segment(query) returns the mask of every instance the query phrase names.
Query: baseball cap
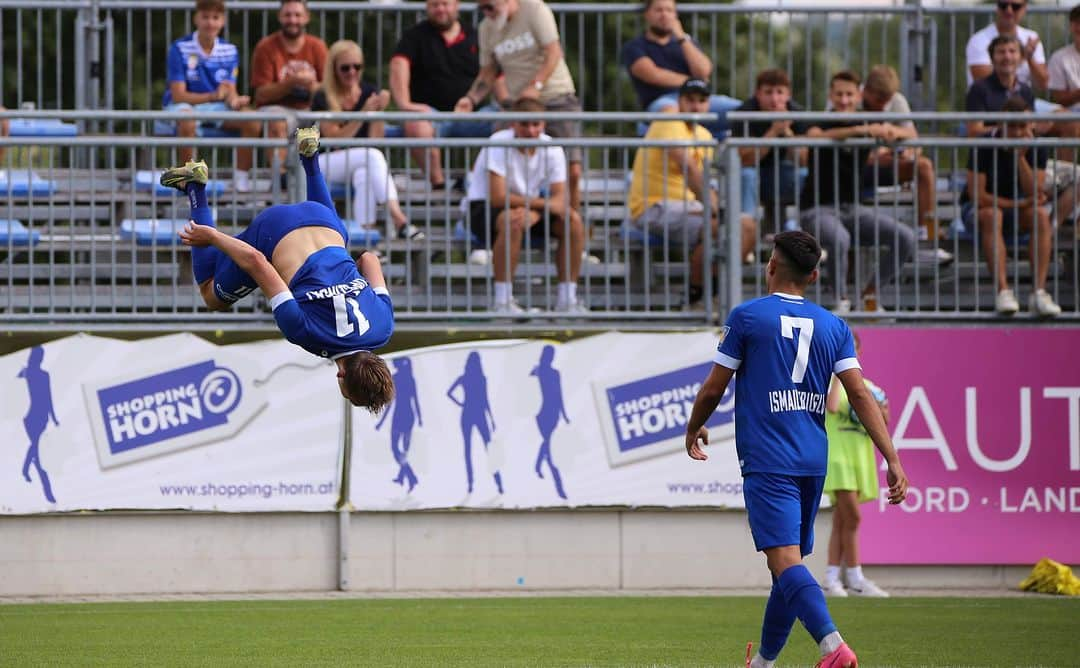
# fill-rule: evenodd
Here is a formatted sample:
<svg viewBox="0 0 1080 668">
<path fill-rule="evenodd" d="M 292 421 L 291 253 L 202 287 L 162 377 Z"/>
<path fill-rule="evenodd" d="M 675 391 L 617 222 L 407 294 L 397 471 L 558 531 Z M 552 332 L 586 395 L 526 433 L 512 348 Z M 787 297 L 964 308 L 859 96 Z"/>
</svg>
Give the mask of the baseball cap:
<svg viewBox="0 0 1080 668">
<path fill-rule="evenodd" d="M 694 78 L 690 78 L 683 83 L 679 89 L 679 96 L 694 94 L 700 95 L 708 97 L 711 92 L 708 83 L 701 79 Z"/>
</svg>

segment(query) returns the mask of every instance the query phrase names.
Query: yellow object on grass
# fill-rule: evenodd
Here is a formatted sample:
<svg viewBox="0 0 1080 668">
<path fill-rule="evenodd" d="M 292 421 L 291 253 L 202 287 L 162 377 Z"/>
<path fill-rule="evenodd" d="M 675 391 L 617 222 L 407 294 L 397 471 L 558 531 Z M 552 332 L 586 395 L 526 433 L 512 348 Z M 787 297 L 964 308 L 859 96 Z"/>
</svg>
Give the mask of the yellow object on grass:
<svg viewBox="0 0 1080 668">
<path fill-rule="evenodd" d="M 1031 575 L 1022 581 L 1019 586 L 1020 590 L 1075 596 L 1080 595 L 1080 581 L 1068 566 L 1047 558 L 1042 558 L 1034 567 Z"/>
</svg>

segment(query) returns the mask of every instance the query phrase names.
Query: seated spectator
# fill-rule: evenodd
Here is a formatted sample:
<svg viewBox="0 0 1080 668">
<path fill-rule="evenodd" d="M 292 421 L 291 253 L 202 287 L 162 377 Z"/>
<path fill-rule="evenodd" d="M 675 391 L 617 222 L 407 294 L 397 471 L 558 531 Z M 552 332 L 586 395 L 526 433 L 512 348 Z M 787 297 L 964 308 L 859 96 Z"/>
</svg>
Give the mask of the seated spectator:
<svg viewBox="0 0 1080 668">
<path fill-rule="evenodd" d="M 535 247 L 544 247 L 546 226 L 561 243 L 557 252 L 558 293 L 555 311 L 573 314 L 586 312 L 587 308 L 578 300 L 576 292 L 584 248 L 584 228 L 579 213 L 570 206 L 566 188 L 567 174 L 565 153 L 561 147 L 553 145 L 541 148 L 492 146 L 481 149 L 470 175 L 466 199 L 462 203 L 470 229 L 480 247 L 492 249 L 494 270 L 494 312 L 518 314 L 526 312 L 512 297 L 512 285 L 526 231 Z M 513 139 L 550 140 L 542 120 L 512 121 L 511 128 L 496 132 L 490 137 L 494 142 Z M 545 111 L 545 105 L 532 97 L 516 100 L 510 109 L 516 112 L 535 113 Z"/>
<path fill-rule="evenodd" d="M 236 46 L 220 38 L 226 19 L 224 0 L 196 0 L 193 21 L 196 29 L 195 33 L 174 41 L 168 52 L 166 66 L 167 78 L 163 104 L 164 111 L 198 111 L 203 112 L 237 110 L 250 110 L 248 96 L 237 94 L 236 77 L 239 66 L 239 56 Z M 261 131 L 258 121 L 219 120 L 198 122 L 193 120 L 176 122 L 176 135 L 180 137 L 194 137 L 200 133 L 202 128 L 210 127 L 238 132 L 245 138 L 258 137 Z M 252 166 L 252 148 L 237 148 L 234 175 L 234 188 L 240 192 L 251 191 L 249 172 Z M 180 162 L 185 163 L 194 160 L 193 147 L 181 147 L 178 152 Z"/>
<path fill-rule="evenodd" d="M 284 107 L 299 110 L 309 110 L 314 91 L 319 88 L 327 57 L 327 46 L 322 40 L 305 32 L 310 19 L 306 0 L 281 0 L 278 16 L 281 29 L 258 41 L 251 57 L 251 82 L 256 107 L 260 110 L 274 111 Z M 268 124 L 268 136 L 282 139 L 293 132 L 286 121 L 273 121 Z M 283 175 L 286 169 L 287 149 L 277 150 L 277 162 Z"/>
<path fill-rule="evenodd" d="M 796 194 L 801 187 L 804 174 L 800 174 L 800 165 L 806 164 L 807 148 L 794 148 L 785 150 L 769 148 L 741 147 L 739 153 L 742 166 L 742 216 L 755 220 L 759 204 L 763 205 L 775 215 L 783 214 L 783 206 L 794 203 Z M 736 111 L 761 112 L 804 111 L 799 105 L 791 100 L 791 84 L 787 73 L 780 69 L 766 69 L 757 75 L 754 95 L 740 106 Z M 736 123 L 730 130 L 733 137 L 787 138 L 805 135 L 807 127 L 802 121 L 783 120 L 770 122 L 761 121 Z"/>
<path fill-rule="evenodd" d="M 564 58 L 554 14 L 542 0 L 483 0 L 476 6 L 485 15 L 478 28 L 480 70 L 469 90 L 456 102 L 455 111 L 469 112 L 477 109 L 479 104 L 495 90 L 497 73 L 501 70 L 504 76 L 505 90 L 512 99 L 528 98 L 539 99 L 547 112 L 582 112 L 570 72 Z M 582 154 L 580 147 L 569 147 L 566 152 L 569 160 L 568 183 L 572 208 L 579 211 L 581 202 L 580 185 Z M 546 124 L 546 132 L 553 138 L 575 138 L 581 136 L 581 123 L 572 121 L 558 121 Z M 509 99 L 499 103 L 504 109 L 510 106 Z"/>
<path fill-rule="evenodd" d="M 1051 252 L 1053 231 L 1050 220 L 1049 198 L 1043 189 L 1047 156 L 1044 148 L 1018 147 L 979 147 L 971 152 L 968 165 L 967 190 L 962 197 L 962 219 L 970 228 L 978 221 L 982 250 L 996 283 L 995 309 L 1001 315 L 1012 315 L 1020 309 L 1014 291 L 1009 288 L 1006 261 L 1005 234 L 1012 238 L 1021 231 L 1030 233 L 1029 252 L 1032 268 L 1034 288 L 1029 301 L 1029 311 L 1041 317 L 1055 317 L 1062 311 L 1045 289 Z M 1026 121 L 1011 121 L 990 130 L 986 136 L 1013 139 L 1033 138 L 1033 124 Z M 1002 112 L 1023 112 L 1032 110 L 1030 101 L 1015 95 L 1005 102 Z M 1072 191 L 1068 190 L 1063 194 L 1067 201 L 1063 203 L 1071 209 Z"/>
<path fill-rule="evenodd" d="M 376 203 L 385 204 L 389 220 L 393 224 L 398 238 L 418 241 L 424 237 L 423 232 L 409 223 L 399 204 L 397 190 L 382 152 L 372 147 L 352 147 L 326 150 L 320 156 L 320 167 L 328 183 L 352 183 L 353 217 L 362 225 L 371 225 L 376 220 Z M 351 112 L 376 112 L 385 110 L 390 100 L 389 92 L 362 81 L 361 74 L 364 68 L 364 59 L 360 46 L 350 40 L 339 40 L 330 47 L 323 76 L 324 85 L 315 92 L 311 107 L 312 111 Z M 384 122 L 351 121 L 321 121 L 320 126 L 321 136 L 331 138 L 375 138 L 384 136 Z"/>
<path fill-rule="evenodd" d="M 859 205 L 863 168 L 870 158 L 872 147 L 855 147 L 841 144 L 834 148 L 823 148 L 812 151 L 809 163 L 809 172 L 800 199 L 804 210 L 801 216 L 802 227 L 817 237 L 829 254 L 836 297 L 835 312 L 850 313 L 851 303 L 847 295 L 848 255 L 854 236 L 860 245 L 877 247 L 880 254 L 877 272 L 885 285 L 896 275 L 898 268 L 913 256 L 916 246 L 915 235 L 911 228 L 898 222 L 879 209 Z M 857 121 L 838 120 L 811 126 L 806 134 L 812 138 L 846 139 L 864 137 L 888 140 L 893 131 L 882 124 L 864 124 Z M 858 74 L 841 70 L 830 79 L 829 100 L 837 115 L 856 111 L 860 95 Z M 873 271 L 861 291 L 863 311 L 881 311 L 874 275 Z"/>
<path fill-rule="evenodd" d="M 864 182 L 872 186 L 884 186 L 915 181 L 917 202 L 916 218 L 924 228 L 925 238 L 938 239 L 936 206 L 937 200 L 935 168 L 931 160 L 916 149 L 906 149 L 900 153 L 889 147 L 881 147 L 872 152 L 864 174 Z M 895 70 L 887 65 L 877 65 L 871 68 L 862 89 L 862 107 L 865 111 L 891 113 L 911 113 L 910 105 L 899 89 L 899 78 Z M 883 122 L 887 136 L 886 141 L 890 143 L 902 140 L 919 138 L 914 122 L 906 121 L 901 123 Z"/>
<path fill-rule="evenodd" d="M 704 226 L 708 221 L 714 245 L 719 248 L 722 244 L 718 237 L 718 202 L 716 192 L 709 189 L 704 176 L 705 161 L 713 159 L 713 149 L 703 147 L 641 148 L 635 152 L 629 198 L 630 214 L 629 224 L 647 234 L 664 235 L 674 247 L 686 247 L 691 249 L 688 310 L 699 307 L 704 290 Z M 645 136 L 645 140 L 684 140 L 713 141 L 711 133 L 700 125 L 684 121 L 653 121 Z M 678 113 L 704 113 L 709 103 L 710 90 L 705 80 L 689 79 L 680 86 L 678 98 Z M 751 251 L 757 238 L 753 220 L 743 218 L 741 256 Z M 709 203 L 707 220 L 704 202 L 707 198 Z"/>
<path fill-rule="evenodd" d="M 1015 38 L 1019 46 L 1022 58 L 1017 64 L 1016 74 L 1020 82 L 1030 87 L 1045 89 L 1048 82 L 1048 75 L 1044 48 L 1037 32 L 1020 26 L 1027 9 L 1027 0 L 999 0 L 996 5 L 993 23 L 974 33 L 966 44 L 967 84 L 969 89 L 974 82 L 989 76 L 993 70 L 990 43 L 999 36 L 1009 36 Z"/>
<path fill-rule="evenodd" d="M 621 59 L 623 66 L 627 68 L 641 107 L 649 112 L 672 111 L 678 108 L 678 92 L 681 85 L 689 79 L 709 80 L 713 70 L 713 63 L 693 38 L 684 31 L 678 16 L 675 0 L 646 0 L 643 15 L 646 26 L 644 34 L 629 41 L 622 48 Z M 705 126 L 717 139 L 723 139 L 727 132 L 726 113 L 739 106 L 739 101 L 724 95 L 710 95 L 707 111 L 719 114 L 720 120 Z"/>
<path fill-rule="evenodd" d="M 390 90 L 397 109 L 414 112 L 453 111 L 456 103 L 469 89 L 479 70 L 477 34 L 475 28 L 460 23 L 458 0 L 426 0 L 427 18 L 404 32 L 390 60 Z M 433 122 L 429 121 L 411 121 L 404 124 L 404 136 L 429 139 L 436 137 L 488 137 L 491 133 L 491 123 L 461 120 Z M 439 147 L 416 147 L 409 150 L 412 158 L 427 173 L 432 189 L 444 189 L 446 184 Z M 493 105 L 480 111 L 498 109 Z"/>
<path fill-rule="evenodd" d="M 1070 33 L 1073 41 L 1054 52 L 1050 58 L 1048 68 L 1048 84 L 1052 101 L 1075 112 L 1080 112 L 1080 4 L 1070 10 L 1069 17 Z"/>
</svg>

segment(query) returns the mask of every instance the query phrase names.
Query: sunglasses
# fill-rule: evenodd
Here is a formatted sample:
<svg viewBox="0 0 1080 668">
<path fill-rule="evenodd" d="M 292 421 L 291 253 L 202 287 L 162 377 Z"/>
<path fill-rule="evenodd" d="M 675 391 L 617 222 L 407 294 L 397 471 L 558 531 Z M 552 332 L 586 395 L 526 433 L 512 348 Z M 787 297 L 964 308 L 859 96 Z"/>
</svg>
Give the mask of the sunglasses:
<svg viewBox="0 0 1080 668">
<path fill-rule="evenodd" d="M 1004 11 L 1010 9 L 1014 12 L 1019 12 L 1026 7 L 1026 3 L 1018 2 L 998 2 L 997 6 L 999 10 Z"/>
<path fill-rule="evenodd" d="M 481 4 L 476 7 L 479 11 L 485 14 L 492 12 L 495 10 L 494 4 Z"/>
<path fill-rule="evenodd" d="M 364 68 L 364 64 L 352 63 L 345 63 L 343 64 L 339 64 L 337 69 L 340 73 L 345 74 L 351 70 L 357 72 L 361 72 Z"/>
</svg>

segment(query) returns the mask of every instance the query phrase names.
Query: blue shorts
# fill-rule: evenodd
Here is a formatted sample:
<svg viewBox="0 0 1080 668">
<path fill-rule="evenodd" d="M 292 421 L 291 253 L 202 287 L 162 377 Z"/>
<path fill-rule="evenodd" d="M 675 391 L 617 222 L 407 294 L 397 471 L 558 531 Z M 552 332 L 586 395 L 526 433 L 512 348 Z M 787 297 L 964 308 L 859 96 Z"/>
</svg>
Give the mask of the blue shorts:
<svg viewBox="0 0 1080 668">
<path fill-rule="evenodd" d="M 319 202 L 306 201 L 293 204 L 272 205 L 256 215 L 249 226 L 236 237 L 257 249 L 271 262 L 276 245 L 289 233 L 303 227 L 317 226 L 330 228 L 340 233 L 347 248 L 349 238 L 347 230 L 337 214 Z M 254 280 L 241 269 L 225 254 L 221 253 L 217 259 L 213 275 L 215 295 L 223 302 L 231 304 L 253 291 L 257 286 Z"/>
<path fill-rule="evenodd" d="M 825 480 L 824 476 L 795 476 L 765 473 L 752 473 L 744 476 L 743 489 L 748 518 L 757 551 L 780 546 L 798 545 L 803 556 L 812 553 L 814 538 L 814 522 L 819 507 Z"/>
<path fill-rule="evenodd" d="M 183 103 L 172 103 L 163 109 L 168 112 L 186 111 L 205 112 L 230 112 L 234 110 L 223 101 L 217 101 L 197 104 Z M 226 123 L 223 119 L 202 121 L 197 124 L 196 131 L 196 137 L 219 137 L 239 134 L 238 132 L 225 130 L 222 126 Z M 174 136 L 176 132 L 176 121 L 155 121 L 153 130 L 155 135 Z"/>
</svg>

